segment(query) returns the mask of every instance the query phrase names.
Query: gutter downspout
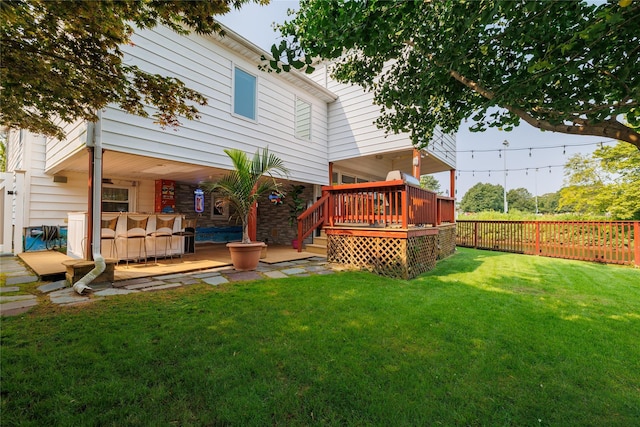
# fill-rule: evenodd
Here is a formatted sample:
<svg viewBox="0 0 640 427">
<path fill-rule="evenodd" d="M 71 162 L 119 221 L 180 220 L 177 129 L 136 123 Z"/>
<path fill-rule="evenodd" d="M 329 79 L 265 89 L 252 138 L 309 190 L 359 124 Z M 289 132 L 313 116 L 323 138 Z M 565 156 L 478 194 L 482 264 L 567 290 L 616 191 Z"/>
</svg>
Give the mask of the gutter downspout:
<svg viewBox="0 0 640 427">
<path fill-rule="evenodd" d="M 102 256 L 100 251 L 101 237 L 101 230 L 99 224 L 101 224 L 102 176 L 102 148 L 100 135 L 101 131 L 100 120 L 102 116 L 98 112 L 98 122 L 88 122 L 87 129 L 87 139 L 86 143 L 87 147 L 92 149 L 94 168 L 93 166 L 92 187 L 92 197 L 90 198 L 92 218 L 88 232 L 91 236 L 91 247 L 93 259 L 95 263 L 95 267 L 72 286 L 75 292 L 81 294 L 86 290 L 92 290 L 88 285 L 106 270 L 106 265 L 105 260 Z"/>
</svg>

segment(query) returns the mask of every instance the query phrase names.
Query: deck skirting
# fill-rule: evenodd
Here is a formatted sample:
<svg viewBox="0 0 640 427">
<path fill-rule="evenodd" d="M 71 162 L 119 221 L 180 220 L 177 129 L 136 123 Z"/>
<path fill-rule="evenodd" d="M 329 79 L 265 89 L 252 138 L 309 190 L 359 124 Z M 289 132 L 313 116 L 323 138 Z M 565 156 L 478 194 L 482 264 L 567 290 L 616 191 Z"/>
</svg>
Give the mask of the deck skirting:
<svg viewBox="0 0 640 427">
<path fill-rule="evenodd" d="M 327 236 L 327 261 L 340 264 L 353 268 L 370 271 L 380 275 L 405 279 L 410 279 L 434 268 L 438 254 L 438 239 L 439 229 L 434 227 L 418 227 L 406 229 L 357 227 L 351 228 L 329 227 L 325 229 Z"/>
</svg>

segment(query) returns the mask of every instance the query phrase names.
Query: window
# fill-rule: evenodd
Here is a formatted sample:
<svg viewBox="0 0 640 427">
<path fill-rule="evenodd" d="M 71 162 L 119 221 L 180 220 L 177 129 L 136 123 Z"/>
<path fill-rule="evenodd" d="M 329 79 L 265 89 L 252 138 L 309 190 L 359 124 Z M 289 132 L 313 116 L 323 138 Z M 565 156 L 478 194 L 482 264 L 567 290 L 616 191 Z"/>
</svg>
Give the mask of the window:
<svg viewBox="0 0 640 427">
<path fill-rule="evenodd" d="M 102 212 L 130 212 L 130 203 L 129 199 L 130 193 L 128 188 L 114 187 L 103 187 L 102 194 Z"/>
<path fill-rule="evenodd" d="M 342 182 L 342 184 L 352 184 L 356 183 L 356 178 L 352 176 L 342 174 L 341 180 Z"/>
<path fill-rule="evenodd" d="M 256 120 L 256 94 L 257 80 L 256 76 L 250 74 L 238 68 L 234 68 L 234 105 L 233 110 L 235 114 L 248 118 L 252 120 Z"/>
<path fill-rule="evenodd" d="M 296 97 L 295 106 L 295 136 L 302 139 L 311 141 L 311 104 Z"/>
<path fill-rule="evenodd" d="M 229 206 L 227 202 L 219 195 L 213 194 L 211 196 L 212 203 L 211 204 L 211 219 L 223 219 L 225 220 L 229 218 Z"/>
</svg>

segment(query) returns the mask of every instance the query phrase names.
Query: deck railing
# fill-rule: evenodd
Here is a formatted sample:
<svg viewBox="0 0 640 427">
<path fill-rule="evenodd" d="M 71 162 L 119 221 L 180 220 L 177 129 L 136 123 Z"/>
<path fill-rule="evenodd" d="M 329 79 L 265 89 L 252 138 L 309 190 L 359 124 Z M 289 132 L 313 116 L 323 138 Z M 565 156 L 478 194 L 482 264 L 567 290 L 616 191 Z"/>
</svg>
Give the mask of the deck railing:
<svg viewBox="0 0 640 427">
<path fill-rule="evenodd" d="M 460 246 L 561 258 L 620 264 L 634 264 L 640 267 L 640 222 L 635 221 L 476 221 L 459 220 L 457 223 L 456 244 Z"/>
<path fill-rule="evenodd" d="M 326 224 L 332 226 L 340 225 L 351 226 L 390 227 L 407 228 L 411 226 L 438 225 L 444 222 L 454 222 L 454 199 L 440 196 L 431 191 L 406 184 L 403 180 L 395 180 L 354 184 L 347 184 L 322 187 L 323 197 L 298 217 L 298 241 L 302 242 L 314 229 Z"/>
</svg>

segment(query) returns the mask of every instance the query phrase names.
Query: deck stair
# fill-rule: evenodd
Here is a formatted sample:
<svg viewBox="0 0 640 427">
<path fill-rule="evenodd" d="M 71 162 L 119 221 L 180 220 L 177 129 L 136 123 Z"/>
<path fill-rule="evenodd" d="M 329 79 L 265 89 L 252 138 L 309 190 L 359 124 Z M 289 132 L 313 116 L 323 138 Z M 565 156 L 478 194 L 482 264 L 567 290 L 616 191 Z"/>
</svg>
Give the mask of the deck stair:
<svg viewBox="0 0 640 427">
<path fill-rule="evenodd" d="M 324 256 L 328 255 L 327 254 L 327 237 L 325 232 L 322 229 L 320 232 L 320 236 L 313 236 L 313 243 L 305 245 L 305 251 L 313 253 Z"/>
</svg>

